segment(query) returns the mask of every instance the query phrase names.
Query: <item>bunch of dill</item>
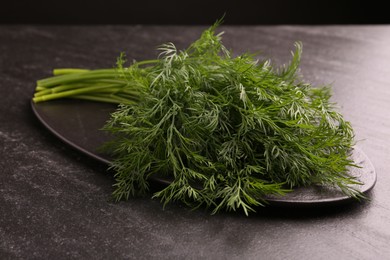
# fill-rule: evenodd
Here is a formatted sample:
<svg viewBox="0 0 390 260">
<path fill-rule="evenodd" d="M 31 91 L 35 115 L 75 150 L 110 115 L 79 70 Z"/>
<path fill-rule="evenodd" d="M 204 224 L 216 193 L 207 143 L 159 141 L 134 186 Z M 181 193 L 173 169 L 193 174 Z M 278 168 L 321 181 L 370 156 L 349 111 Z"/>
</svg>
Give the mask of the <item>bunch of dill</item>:
<svg viewBox="0 0 390 260">
<path fill-rule="evenodd" d="M 359 196 L 359 192 L 349 186 L 357 181 L 348 175 L 348 167 L 355 166 L 350 157 L 354 134 L 349 122 L 345 121 L 340 113 L 336 112 L 330 100 L 330 91 L 328 87 L 315 88 L 303 81 L 298 72 L 302 46 L 298 42 L 290 64 L 281 68 L 273 68 L 269 61 L 256 61 L 254 55 L 246 54 L 234 57 L 221 43 L 221 34 L 215 34 L 217 24 L 202 33 L 200 38 L 183 51 L 178 51 L 172 43 L 161 46 L 159 59 L 151 66 L 144 68 L 134 65 L 124 69 L 122 57 L 118 62 L 121 75 L 139 90 L 139 101 L 133 104 L 121 104 L 104 128 L 117 137 L 108 145 L 115 158 L 112 167 L 116 172 L 116 181 L 114 194 L 115 200 L 128 199 L 130 195 L 144 194 L 148 189 L 149 178 L 167 178 L 171 182 L 153 195 L 165 204 L 174 201 L 181 201 L 193 207 L 204 205 L 212 208 L 214 213 L 220 210 L 242 210 L 247 214 L 257 206 L 264 205 L 266 195 L 282 195 L 295 187 L 320 184 L 335 186 L 350 196 Z"/>
</svg>

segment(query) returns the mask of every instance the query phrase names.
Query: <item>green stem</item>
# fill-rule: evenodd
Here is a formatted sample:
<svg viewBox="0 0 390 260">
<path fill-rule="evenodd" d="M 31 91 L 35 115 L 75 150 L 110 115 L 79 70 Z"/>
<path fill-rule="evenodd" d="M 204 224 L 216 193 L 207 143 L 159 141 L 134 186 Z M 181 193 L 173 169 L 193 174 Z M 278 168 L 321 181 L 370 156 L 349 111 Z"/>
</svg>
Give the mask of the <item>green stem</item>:
<svg viewBox="0 0 390 260">
<path fill-rule="evenodd" d="M 113 70 L 108 70 L 92 71 L 81 73 L 66 74 L 40 80 L 37 81 L 37 87 L 42 87 L 47 88 L 62 84 L 65 84 L 74 82 L 78 82 L 87 80 L 106 79 L 115 79 L 120 77 L 120 76 L 116 71 L 112 69 Z"/>
<path fill-rule="evenodd" d="M 57 68 L 59 69 L 54 69 L 53 71 L 53 75 L 57 76 L 58 75 L 62 75 L 76 73 L 81 73 L 91 71 L 87 69 L 68 68 Z"/>
<path fill-rule="evenodd" d="M 139 65 L 137 66 L 141 65 L 145 65 L 158 63 L 160 61 L 157 59 L 153 59 L 155 60 L 147 60 L 136 62 L 135 61 L 134 65 Z"/>
<path fill-rule="evenodd" d="M 76 95 L 70 97 L 76 99 L 81 99 L 86 100 L 95 101 L 107 103 L 122 104 L 120 103 L 131 104 L 135 102 L 128 100 L 123 101 L 116 98 L 114 98 L 107 96 L 86 95 L 85 95 Z"/>
<path fill-rule="evenodd" d="M 136 89 L 137 82 L 134 82 L 135 86 L 131 86 L 132 83 L 126 80 L 126 71 L 122 71 L 115 68 L 109 69 L 101 69 L 93 70 L 74 68 L 61 68 L 53 70 L 53 77 L 38 80 L 33 100 L 36 103 L 55 99 L 66 98 L 74 98 L 91 100 L 112 103 L 131 103 L 137 100 L 139 96 L 139 92 Z M 140 66 L 158 63 L 160 61 L 156 59 L 157 60 L 146 60 L 134 63 L 133 66 Z M 144 68 L 140 70 L 145 70 L 148 68 Z"/>
<path fill-rule="evenodd" d="M 38 91 L 33 95 L 36 97 L 51 94 L 57 93 L 73 89 L 86 87 L 92 85 L 90 84 L 69 84 L 67 85 L 59 85 L 55 87 L 51 88 L 43 88 L 42 90 Z"/>
<path fill-rule="evenodd" d="M 80 94 L 84 94 L 90 92 L 92 92 L 93 93 L 106 88 L 110 88 L 110 86 L 104 85 L 102 86 L 94 86 L 71 90 L 58 93 L 49 94 L 41 96 L 34 97 L 33 100 L 36 103 L 51 100 L 56 99 L 63 98 Z"/>
</svg>

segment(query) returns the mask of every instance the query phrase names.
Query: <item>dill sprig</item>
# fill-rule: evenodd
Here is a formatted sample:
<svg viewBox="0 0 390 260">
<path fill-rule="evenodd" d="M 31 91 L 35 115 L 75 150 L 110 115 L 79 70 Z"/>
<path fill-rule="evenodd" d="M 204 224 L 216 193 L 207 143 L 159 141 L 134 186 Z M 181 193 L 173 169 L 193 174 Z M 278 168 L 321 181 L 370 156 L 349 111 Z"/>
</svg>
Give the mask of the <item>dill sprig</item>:
<svg viewBox="0 0 390 260">
<path fill-rule="evenodd" d="M 135 64 L 127 68 L 123 68 L 124 56 L 119 59 L 117 75 L 136 91 L 137 102 L 122 103 L 103 129 L 117 136 L 108 146 L 115 159 L 111 166 L 115 171 L 116 184 L 113 195 L 116 200 L 127 199 L 131 196 L 147 192 L 149 187 L 148 180 L 152 178 L 166 178 L 171 182 L 153 195 L 165 204 L 175 201 L 183 202 L 192 207 L 204 205 L 213 209 L 213 213 L 223 210 L 243 210 L 246 215 L 258 206 L 265 205 L 267 195 L 282 195 L 298 186 L 327 185 L 338 187 L 349 196 L 360 197 L 360 193 L 350 186 L 359 182 L 348 174 L 348 168 L 356 166 L 350 157 L 354 134 L 350 123 L 345 120 L 330 101 L 331 93 L 329 87 L 314 87 L 303 81 L 298 71 L 302 50 L 302 43 L 296 43 L 291 62 L 286 66 L 276 69 L 268 60 L 260 61 L 250 54 L 235 56 L 222 45 L 221 34 L 215 34 L 218 23 L 202 33 L 201 37 L 184 50 L 180 51 L 171 42 L 160 47 L 160 56 L 147 67 L 141 67 Z"/>
<path fill-rule="evenodd" d="M 336 187 L 351 197 L 359 198 L 363 195 L 352 186 L 358 181 L 349 175 L 349 167 L 357 167 L 350 158 L 354 135 L 350 123 L 345 120 L 330 101 L 331 87 L 314 87 L 304 82 L 298 70 L 302 51 L 302 44 L 297 42 L 289 65 L 275 68 L 268 60 L 259 61 L 254 54 L 245 53 L 236 57 L 222 45 L 222 33 L 216 34 L 218 23 L 203 32 L 200 38 L 184 50 L 177 50 L 172 42 L 159 47 L 160 54 L 157 59 L 136 62 L 126 68 L 124 53 L 118 57 L 116 68 L 95 70 L 75 69 L 57 69 L 53 71 L 54 77 L 38 80 L 33 102 L 39 102 L 62 98 L 75 98 L 120 104 L 118 110 L 112 114 L 104 129 L 114 134 L 115 138 L 105 146 L 115 159 L 111 166 L 115 171 L 116 184 L 113 194 L 116 201 L 147 192 L 151 178 L 169 180 L 168 184 L 152 195 L 166 204 L 173 201 L 180 201 L 192 207 L 204 205 L 213 209 L 213 213 L 223 210 L 242 210 L 246 215 L 258 206 L 265 205 L 267 195 L 284 195 L 296 187 L 314 185 L 326 185 Z"/>
</svg>

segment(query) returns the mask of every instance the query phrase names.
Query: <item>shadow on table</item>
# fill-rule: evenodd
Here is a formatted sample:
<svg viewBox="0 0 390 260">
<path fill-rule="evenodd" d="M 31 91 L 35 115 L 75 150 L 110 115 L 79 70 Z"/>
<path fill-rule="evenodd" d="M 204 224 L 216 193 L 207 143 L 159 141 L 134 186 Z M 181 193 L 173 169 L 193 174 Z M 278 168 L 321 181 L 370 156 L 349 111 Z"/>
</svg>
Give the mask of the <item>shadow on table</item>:
<svg viewBox="0 0 390 260">
<path fill-rule="evenodd" d="M 343 203 L 331 204 L 331 203 L 320 206 L 316 205 L 317 206 L 267 206 L 263 208 L 257 208 L 256 213 L 251 215 L 250 217 L 263 217 L 281 219 L 309 219 L 314 218 L 333 217 L 354 214 L 359 214 L 365 211 L 368 206 L 369 208 L 370 201 L 369 199 L 364 201 L 348 201 Z M 370 197 L 370 194 L 367 195 Z"/>
<path fill-rule="evenodd" d="M 255 212 L 250 212 L 247 217 L 242 210 L 235 211 L 226 212 L 222 211 L 216 214 L 240 218 L 263 219 L 283 219 L 300 220 L 322 218 L 342 217 L 348 215 L 353 215 L 360 214 L 367 211 L 373 196 L 371 191 L 367 193 L 367 199 L 358 201 L 353 199 L 335 203 L 328 203 L 312 205 L 295 205 L 291 204 L 281 205 L 267 205 L 254 208 Z M 169 206 L 169 210 L 175 211 L 179 208 L 186 208 L 186 206 L 180 203 L 174 203 Z M 204 207 L 201 207 L 194 211 L 199 211 L 206 214 L 212 215 L 212 209 L 208 209 Z M 151 192 L 157 191 L 157 189 L 162 186 L 158 184 L 151 184 Z"/>
</svg>

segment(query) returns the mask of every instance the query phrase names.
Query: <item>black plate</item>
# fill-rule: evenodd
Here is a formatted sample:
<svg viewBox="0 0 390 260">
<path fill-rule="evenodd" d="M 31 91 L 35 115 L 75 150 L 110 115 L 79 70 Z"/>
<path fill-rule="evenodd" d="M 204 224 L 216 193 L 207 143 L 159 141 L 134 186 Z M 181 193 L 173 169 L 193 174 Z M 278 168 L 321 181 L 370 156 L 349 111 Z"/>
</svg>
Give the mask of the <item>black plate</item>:
<svg viewBox="0 0 390 260">
<path fill-rule="evenodd" d="M 110 140 L 110 136 L 106 133 L 100 130 L 108 119 L 111 112 L 115 111 L 116 105 L 96 102 L 63 99 L 35 104 L 31 103 L 33 111 L 42 124 L 56 136 L 63 141 L 76 149 L 105 164 L 109 164 L 111 159 L 108 155 L 98 152 L 98 148 L 106 141 Z M 316 186 L 298 188 L 284 196 L 270 196 L 266 198 L 271 204 L 280 205 L 292 205 L 297 206 L 334 204 L 352 200 L 338 189 L 331 187 Z M 350 174 L 357 177 L 365 185 L 357 185 L 356 188 L 365 193 L 372 189 L 376 182 L 376 174 L 373 165 L 361 149 L 355 147 L 352 155 L 355 163 L 363 168 L 351 168 Z M 163 179 L 154 179 L 157 181 L 165 184 L 170 181 Z"/>
</svg>

